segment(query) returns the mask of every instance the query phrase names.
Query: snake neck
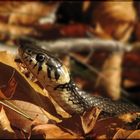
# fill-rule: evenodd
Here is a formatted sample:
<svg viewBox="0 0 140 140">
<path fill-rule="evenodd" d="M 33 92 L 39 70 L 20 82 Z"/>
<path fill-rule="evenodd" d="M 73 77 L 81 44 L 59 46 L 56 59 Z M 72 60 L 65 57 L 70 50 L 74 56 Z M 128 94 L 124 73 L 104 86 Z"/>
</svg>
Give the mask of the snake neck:
<svg viewBox="0 0 140 140">
<path fill-rule="evenodd" d="M 64 110 L 71 114 L 77 113 L 75 114 L 81 114 L 89 109 L 93 107 L 97 107 L 103 111 L 103 114 L 110 114 L 110 116 L 118 115 L 130 112 L 139 112 L 140 110 L 138 107 L 130 103 L 116 101 L 116 102 L 108 98 L 104 98 L 100 96 L 92 96 L 92 95 L 85 92 L 79 89 L 72 80 L 69 81 L 71 82 L 56 86 L 54 89 L 55 92 L 53 93 L 56 93 L 53 97 Z"/>
<path fill-rule="evenodd" d="M 87 97 L 81 95 L 83 95 L 82 91 L 80 91 L 80 90 L 71 79 L 68 83 L 62 84 L 59 85 L 54 88 L 52 94 L 50 95 L 52 95 L 54 100 L 66 111 L 71 114 L 72 114 L 76 113 L 81 114 L 86 110 L 90 108 L 91 106 L 85 98 Z"/>
</svg>

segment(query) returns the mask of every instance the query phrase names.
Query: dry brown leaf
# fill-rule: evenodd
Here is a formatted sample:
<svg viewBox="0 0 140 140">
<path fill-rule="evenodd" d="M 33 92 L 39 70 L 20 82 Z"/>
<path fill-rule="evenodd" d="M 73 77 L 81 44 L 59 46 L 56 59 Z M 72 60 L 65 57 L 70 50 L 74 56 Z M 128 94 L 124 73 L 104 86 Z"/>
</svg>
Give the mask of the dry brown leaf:
<svg viewBox="0 0 140 140">
<path fill-rule="evenodd" d="M 1 0 L 0 5 L 1 5 L 0 10 L 0 15 L 1 23 L 4 18 L 3 22 L 4 21 L 10 24 L 14 24 L 19 25 L 17 24 L 24 25 L 31 25 L 36 24 L 41 17 L 46 17 L 53 13 L 56 9 L 57 7 L 57 3 L 55 2 L 49 2 L 45 4 L 41 2 L 35 1 L 29 2 L 21 1 L 23 2 L 14 1 L 10 1 L 2 2 Z"/>
<path fill-rule="evenodd" d="M 49 24 L 48 26 L 53 23 L 54 23 L 56 18 L 55 15 L 56 10 L 59 4 L 59 2 L 51 2 L 45 3 L 36 1 L 34 2 L 23 2 L 25 1 L 20 2 L 16 1 L 17 2 L 12 1 L 8 2 L 0 2 L 1 7 L 0 8 L 0 32 L 1 32 L 0 36 L 0 40 L 6 41 L 10 39 L 16 38 L 23 35 L 29 35 L 38 36 L 40 32 L 39 31 L 36 31 L 37 26 L 40 26 L 47 23 Z M 34 25 L 36 26 L 33 26 Z"/>
<path fill-rule="evenodd" d="M 119 129 L 113 137 L 113 139 L 127 139 L 127 138 L 133 131 L 134 130 L 129 130 Z"/>
<path fill-rule="evenodd" d="M 15 139 L 16 137 L 15 133 L 12 128 L 11 129 L 10 123 L 7 117 L 3 108 L 1 108 L 0 113 L 0 139 L 5 138 L 6 135 L 6 138 L 11 138 Z"/>
<path fill-rule="evenodd" d="M 136 130 L 134 131 L 129 135 L 127 139 L 140 139 L 140 130 Z"/>
<path fill-rule="evenodd" d="M 59 128 L 64 128 L 66 130 L 70 133 L 74 135 L 77 134 L 79 136 L 85 135 L 84 134 L 82 126 L 81 119 L 80 115 L 74 114 L 74 116 L 73 114 L 71 118 L 65 118 L 61 121 L 63 122 L 58 123 L 57 126 L 61 127 Z"/>
<path fill-rule="evenodd" d="M 120 119 L 125 122 L 128 123 L 130 123 L 134 121 L 134 119 L 135 121 L 138 116 L 138 114 L 136 113 L 128 113 L 126 114 L 120 115 L 119 118 Z"/>
<path fill-rule="evenodd" d="M 14 67 L 14 68 L 18 69 L 18 68 L 15 62 L 14 61 L 15 56 L 5 52 L 5 51 L 1 52 L 0 53 L 0 62 L 2 62 L 9 65 L 10 66 Z"/>
<path fill-rule="evenodd" d="M 39 135 L 39 134 L 44 136 L 45 139 L 72 139 L 81 138 L 79 137 L 75 134 L 76 135 L 69 134 L 71 133 L 66 132 L 59 127 L 55 125 L 51 124 L 41 124 L 43 125 L 38 125 L 33 128 L 32 131 L 32 135 Z"/>
<path fill-rule="evenodd" d="M 128 123 L 127 123 L 126 119 L 125 121 L 121 119 L 116 117 L 117 118 L 113 117 L 115 118 L 110 118 L 102 119 L 97 121 L 94 128 L 92 132 L 90 133 L 93 138 L 102 139 L 113 139 L 111 138 L 118 139 L 125 139 L 129 134 L 133 134 L 131 133 L 136 131 L 138 130 L 131 130 L 135 128 L 134 127 Z M 135 127 L 136 129 L 136 125 L 135 123 Z M 135 135 L 138 136 L 140 135 Z M 127 130 L 124 130 L 125 129 Z"/>
<path fill-rule="evenodd" d="M 97 120 L 99 114 L 101 110 L 100 110 L 96 108 L 92 108 L 92 109 L 86 112 L 82 115 L 81 116 L 76 114 L 74 115 L 71 116 L 73 117 L 64 119 L 63 118 L 62 122 L 61 122 L 56 125 L 60 127 L 60 128 L 64 128 L 66 130 L 70 133 L 74 135 L 77 134 L 77 136 L 84 136 L 94 129 L 94 126 Z"/>
<path fill-rule="evenodd" d="M 92 132 L 90 132 L 90 134 L 93 138 L 102 139 L 102 138 L 106 139 L 110 139 L 112 138 L 119 128 L 123 128 L 125 124 L 123 121 L 118 118 L 114 118 L 116 117 L 112 118 L 109 118 L 101 120 L 98 120 L 96 123 Z"/>
<path fill-rule="evenodd" d="M 82 128 L 83 128 L 85 134 L 86 134 L 93 130 L 95 124 L 97 119 L 98 119 L 99 113 L 100 115 L 101 110 L 100 110 L 97 108 L 92 108 L 92 109 L 84 113 L 81 117 Z"/>
<path fill-rule="evenodd" d="M 140 130 L 131 130 L 119 129 L 115 135 L 114 134 L 113 139 L 140 139 Z"/>
<path fill-rule="evenodd" d="M 22 4 L 18 7 L 14 9 L 13 10 L 13 14 L 12 12 L 9 18 L 9 23 L 12 24 L 29 25 L 37 24 L 37 23 L 41 17 L 46 17 L 50 15 L 55 9 L 56 7 L 56 3 L 50 3 L 44 4 L 40 2 L 27 2 L 23 4 Z"/>
<path fill-rule="evenodd" d="M 6 85 L 2 88 L 0 88 L 4 91 L 1 92 L 0 90 L 0 98 L 5 99 L 11 99 L 13 97 L 13 93 L 14 94 L 17 87 L 17 82 L 13 76 L 14 76 L 14 72 L 16 71 L 13 71 L 13 73 L 7 84 L 8 85 Z"/>
<path fill-rule="evenodd" d="M 37 33 L 35 29 L 31 27 L 26 27 L 14 25 L 10 24 L 12 25 L 5 23 L 0 23 L 0 30 L 1 34 L 0 35 L 0 39 L 1 39 L 5 40 L 3 39 L 7 39 L 11 38 L 9 39 L 17 38 L 18 36 L 27 35 L 36 35 Z"/>
<path fill-rule="evenodd" d="M 121 2 L 121 5 L 120 2 L 115 0 L 115 1 L 111 2 L 113 1 L 97 2 L 96 4 L 94 3 L 93 17 L 92 19 L 93 23 L 99 23 L 104 31 L 108 34 L 113 38 L 121 40 L 128 40 L 128 38 L 130 35 L 132 31 L 132 27 L 135 26 L 131 23 L 135 22 L 136 16 L 135 10 L 133 5 L 133 1 Z M 122 39 L 123 38 L 125 39 Z"/>
</svg>

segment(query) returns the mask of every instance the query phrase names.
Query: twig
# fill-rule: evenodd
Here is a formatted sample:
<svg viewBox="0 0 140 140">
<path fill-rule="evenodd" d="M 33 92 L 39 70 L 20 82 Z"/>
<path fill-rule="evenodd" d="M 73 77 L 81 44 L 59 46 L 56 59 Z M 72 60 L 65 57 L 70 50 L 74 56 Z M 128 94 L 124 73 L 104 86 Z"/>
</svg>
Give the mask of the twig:
<svg viewBox="0 0 140 140">
<path fill-rule="evenodd" d="M 27 114 L 17 107 L 12 103 L 10 101 L 6 100 L 0 100 L 0 104 L 1 104 L 10 109 L 21 115 L 26 118 L 32 121 L 34 120 L 32 117 Z"/>
<path fill-rule="evenodd" d="M 92 47 L 93 50 L 102 51 L 110 51 L 108 52 L 117 51 L 130 51 L 132 50 L 132 46 L 129 44 L 124 44 L 118 41 L 112 40 L 105 40 L 97 38 L 68 38 L 64 39 L 61 39 L 53 41 L 44 41 L 39 43 L 42 47 L 48 50 L 50 50 L 54 52 L 61 53 L 78 52 L 90 52 Z"/>
<path fill-rule="evenodd" d="M 51 52 L 59 54 L 65 53 L 76 52 L 91 52 L 91 50 L 96 51 L 104 51 L 108 52 L 119 51 L 129 52 L 133 50 L 140 50 L 140 42 L 139 42 L 132 44 L 125 44 L 121 42 L 113 40 L 105 40 L 97 38 L 69 38 L 61 39 L 50 41 L 41 41 L 28 37 L 26 37 L 26 38 L 36 42 L 39 46 L 45 49 L 50 51 Z M 15 45 L 14 48 L 10 46 L 10 47 L 8 47 L 10 45 L 3 44 L 5 43 L 0 43 L 0 51 L 9 51 L 14 54 L 18 53 L 17 52 Z M 19 37 L 18 35 L 17 38 Z M 3 46 L 8 46 L 6 47 Z M 16 36 L 15 34 L 14 36 Z"/>
</svg>

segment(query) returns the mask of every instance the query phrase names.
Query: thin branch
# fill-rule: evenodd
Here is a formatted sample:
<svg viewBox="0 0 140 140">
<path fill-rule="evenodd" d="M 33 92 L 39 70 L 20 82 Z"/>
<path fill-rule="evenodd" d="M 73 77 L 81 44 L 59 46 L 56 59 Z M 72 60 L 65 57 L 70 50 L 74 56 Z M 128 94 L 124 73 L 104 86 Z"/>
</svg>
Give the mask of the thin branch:
<svg viewBox="0 0 140 140">
<path fill-rule="evenodd" d="M 10 109 L 21 115 L 26 118 L 32 121 L 35 120 L 33 118 L 24 112 L 15 105 L 9 101 L 7 100 L 0 100 L 0 104 L 1 104 Z"/>
<path fill-rule="evenodd" d="M 125 44 L 118 41 L 112 40 L 107 40 L 96 38 L 65 38 L 67 39 L 62 39 L 51 41 L 45 41 L 39 42 L 39 45 L 43 48 L 49 50 L 53 52 L 60 53 L 79 52 L 90 52 L 91 50 L 102 51 L 106 51 L 110 52 L 117 51 L 124 51 L 128 52 L 132 50 L 132 45 L 130 44 Z"/>
<path fill-rule="evenodd" d="M 26 37 L 26 38 L 36 42 L 39 46 L 45 49 L 50 51 L 51 52 L 59 54 L 63 53 L 76 52 L 83 52 L 100 51 L 104 51 L 108 52 L 119 51 L 129 52 L 133 50 L 140 50 L 140 43 L 129 44 L 125 44 L 121 42 L 113 40 L 105 40 L 97 38 L 69 38 L 61 39 L 50 41 L 39 41 L 35 39 L 28 37 Z M 9 46 L 0 42 L 0 51 L 10 51 L 7 49 L 10 49 L 11 53 L 16 54 L 15 46 L 13 50 L 11 46 L 9 48 L 3 46 Z"/>
</svg>

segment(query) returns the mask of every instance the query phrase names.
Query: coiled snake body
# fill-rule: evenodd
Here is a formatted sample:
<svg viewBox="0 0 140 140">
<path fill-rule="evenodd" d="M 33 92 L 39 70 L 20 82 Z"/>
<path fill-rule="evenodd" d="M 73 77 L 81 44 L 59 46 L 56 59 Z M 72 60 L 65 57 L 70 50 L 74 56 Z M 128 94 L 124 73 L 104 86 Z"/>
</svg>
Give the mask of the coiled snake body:
<svg viewBox="0 0 140 140">
<path fill-rule="evenodd" d="M 69 73 L 68 69 L 55 57 L 51 55 L 51 53 L 45 50 L 40 48 L 36 43 L 29 40 L 23 39 L 18 39 L 19 50 L 19 54 L 23 62 L 29 70 L 38 80 L 42 85 L 45 89 L 46 88 L 49 93 L 54 100 L 66 111 L 71 114 L 76 113 L 81 114 L 92 107 L 97 107 L 103 110 L 103 112 L 115 115 L 122 114 L 129 112 L 139 112 L 140 110 L 138 107 L 132 104 L 126 103 L 125 102 L 113 101 L 107 98 L 105 98 L 98 96 L 93 96 L 79 89 L 72 80 Z"/>
</svg>

